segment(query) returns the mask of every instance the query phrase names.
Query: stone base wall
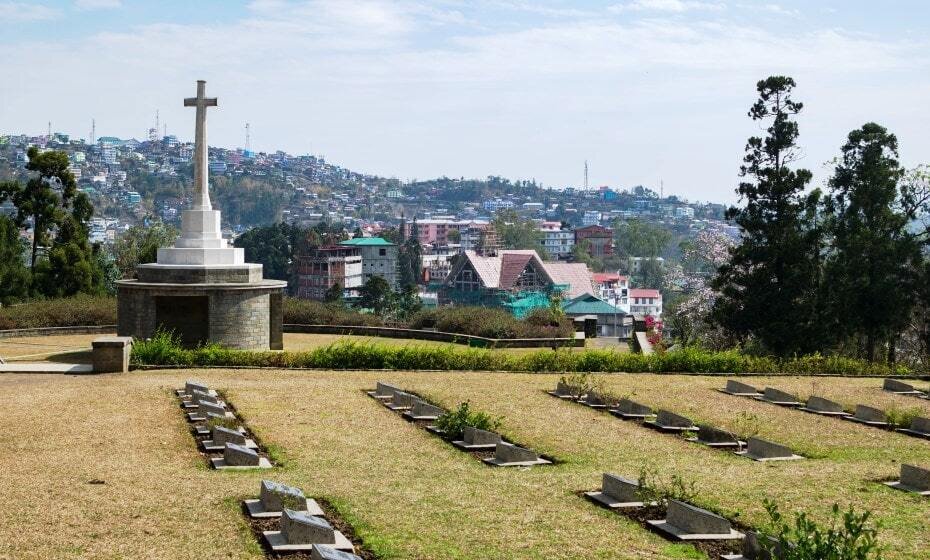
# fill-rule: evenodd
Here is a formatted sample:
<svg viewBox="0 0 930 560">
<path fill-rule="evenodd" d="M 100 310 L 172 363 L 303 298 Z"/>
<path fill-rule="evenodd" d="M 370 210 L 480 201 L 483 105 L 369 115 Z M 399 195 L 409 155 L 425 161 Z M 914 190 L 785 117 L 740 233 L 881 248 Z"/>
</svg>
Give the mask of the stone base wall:
<svg viewBox="0 0 930 560">
<path fill-rule="evenodd" d="M 198 297 L 207 299 L 207 313 L 205 318 L 191 319 L 199 321 L 198 325 L 190 324 L 190 336 L 181 335 L 183 339 L 202 337 L 206 332 L 206 341 L 237 349 L 266 350 L 272 348 L 272 331 L 281 332 L 281 327 L 272 328 L 272 309 L 271 300 L 273 296 L 281 297 L 284 287 L 275 282 L 251 285 L 205 286 L 160 286 L 156 284 L 123 281 L 118 284 L 117 335 L 144 338 L 152 337 L 160 324 L 157 310 L 160 305 L 165 316 L 165 305 L 178 305 L 177 309 L 171 309 L 171 319 L 175 329 L 186 329 L 185 322 L 176 320 L 178 316 L 184 313 L 183 304 L 184 298 Z M 281 322 L 280 311 L 275 319 Z"/>
</svg>

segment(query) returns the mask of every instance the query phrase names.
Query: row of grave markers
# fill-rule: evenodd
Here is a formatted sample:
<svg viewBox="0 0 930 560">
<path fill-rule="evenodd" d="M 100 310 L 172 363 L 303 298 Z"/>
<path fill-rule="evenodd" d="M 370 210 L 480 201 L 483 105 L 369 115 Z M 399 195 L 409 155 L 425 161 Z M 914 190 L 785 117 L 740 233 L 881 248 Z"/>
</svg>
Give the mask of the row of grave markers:
<svg viewBox="0 0 930 560">
<path fill-rule="evenodd" d="M 274 553 L 309 552 L 311 560 L 360 560 L 351 541 L 332 527 L 320 505 L 313 499 L 307 498 L 301 490 L 268 480 L 261 480 L 259 498 L 245 500 L 242 506 L 251 520 L 279 520 L 278 531 L 261 531 L 266 544 Z M 221 425 L 237 419 L 217 392 L 201 382 L 189 380 L 177 393 L 197 436 L 211 437 L 200 442 L 205 452 L 223 452 L 223 458 L 211 457 L 211 465 L 216 469 L 264 469 L 273 467 L 268 458 L 258 455 L 258 446 L 241 423 L 233 428 Z"/>
<path fill-rule="evenodd" d="M 190 380 L 185 383 L 184 388 L 177 391 L 182 407 L 186 412 L 187 420 L 193 424 L 193 433 L 206 453 L 222 453 L 222 457 L 210 457 L 210 465 L 216 470 L 231 470 L 261 468 L 271 468 L 272 464 L 267 457 L 260 455 L 258 446 L 253 439 L 249 438 L 247 430 L 231 411 L 215 390 L 200 382 Z M 199 437 L 210 437 L 201 441 Z M 226 424 L 235 424 L 228 428 Z"/>
<path fill-rule="evenodd" d="M 494 456 L 481 459 L 485 464 L 503 467 L 527 467 L 552 464 L 550 460 L 541 456 L 534 451 L 503 440 L 500 434 L 471 427 L 464 427 L 462 440 L 452 441 L 453 446 L 465 451 L 474 452 L 494 451 Z M 379 401 L 387 408 L 400 414 L 408 420 L 419 422 L 426 421 L 434 421 L 448 412 L 444 409 L 431 404 L 410 392 L 404 391 L 392 384 L 378 381 L 375 390 L 366 394 Z M 437 426 L 429 425 L 425 429 L 437 435 L 442 435 Z"/>
<path fill-rule="evenodd" d="M 559 382 L 555 390 L 547 393 L 563 400 L 575 402 L 600 410 L 605 410 L 616 417 L 626 420 L 641 421 L 644 426 L 668 433 L 695 433 L 686 440 L 699 443 L 715 449 L 735 449 L 734 454 L 761 462 L 795 460 L 804 458 L 793 452 L 789 447 L 755 437 L 743 441 L 730 432 L 705 424 L 697 424 L 685 416 L 663 409 L 655 411 L 649 406 L 624 398 L 615 401 L 594 392 L 580 394 L 565 382 Z"/>
</svg>

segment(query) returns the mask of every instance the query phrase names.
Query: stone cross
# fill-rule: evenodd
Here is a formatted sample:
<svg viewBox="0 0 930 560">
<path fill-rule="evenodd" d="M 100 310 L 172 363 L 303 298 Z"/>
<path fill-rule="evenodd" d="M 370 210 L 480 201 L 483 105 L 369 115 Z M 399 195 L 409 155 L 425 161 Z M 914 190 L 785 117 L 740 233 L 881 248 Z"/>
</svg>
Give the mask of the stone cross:
<svg viewBox="0 0 930 560">
<path fill-rule="evenodd" d="M 184 98 L 184 107 L 196 107 L 194 175 L 194 184 L 196 192 L 193 205 L 193 210 L 212 210 L 208 189 L 208 153 L 206 127 L 206 107 L 217 107 L 217 98 L 205 98 L 205 80 L 197 80 L 197 96 L 193 98 Z"/>
</svg>

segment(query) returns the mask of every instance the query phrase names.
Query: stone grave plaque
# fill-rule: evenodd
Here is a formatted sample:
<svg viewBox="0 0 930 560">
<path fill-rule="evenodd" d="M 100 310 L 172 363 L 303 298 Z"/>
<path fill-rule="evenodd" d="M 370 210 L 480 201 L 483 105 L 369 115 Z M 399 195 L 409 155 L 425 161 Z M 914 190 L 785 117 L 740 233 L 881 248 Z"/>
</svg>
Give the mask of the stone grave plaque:
<svg viewBox="0 0 930 560">
<path fill-rule="evenodd" d="M 768 542 L 774 553 L 776 560 L 784 557 L 781 546 L 776 539 L 770 536 L 763 536 L 754 531 L 747 531 L 743 541 L 742 554 L 727 554 L 721 556 L 722 560 L 773 560 L 772 556 L 760 541 L 764 539 Z"/>
<path fill-rule="evenodd" d="M 918 390 L 912 385 L 908 383 L 895 379 L 886 378 L 883 382 L 883 390 L 897 394 L 914 395 L 923 394 L 923 392 Z"/>
<path fill-rule="evenodd" d="M 919 437 L 930 438 L 930 418 L 924 417 L 916 417 L 912 419 L 909 428 L 898 429 L 897 431 Z"/>
<path fill-rule="evenodd" d="M 625 398 L 618 401 L 616 408 L 610 411 L 615 415 L 625 419 L 644 419 L 653 416 L 654 414 L 651 408 L 647 406 Z"/>
<path fill-rule="evenodd" d="M 886 414 L 883 410 L 865 405 L 857 404 L 854 415 L 845 417 L 849 420 L 868 425 L 878 427 L 883 427 L 888 426 Z"/>
<path fill-rule="evenodd" d="M 712 512 L 678 500 L 669 499 L 666 520 L 648 520 L 647 522 L 659 530 L 680 540 L 733 540 L 743 538 L 743 534 L 733 529 L 728 520 Z"/>
<path fill-rule="evenodd" d="M 549 464 L 550 462 L 544 459 L 540 458 L 536 452 L 502 441 L 497 443 L 495 450 L 495 457 L 484 459 L 486 463 L 497 466 L 528 466 L 544 464 Z"/>
<path fill-rule="evenodd" d="M 393 397 L 394 393 L 400 391 L 400 388 L 390 384 L 379 381 L 376 384 L 376 389 L 372 392 L 368 392 L 369 395 L 377 399 L 385 400 L 389 400 Z"/>
<path fill-rule="evenodd" d="M 887 486 L 897 489 L 915 493 L 926 496 L 930 496 L 930 469 L 908 464 L 901 464 L 899 481 L 885 482 Z"/>
<path fill-rule="evenodd" d="M 552 395 L 564 399 L 575 399 L 579 396 L 576 390 L 566 383 L 561 381 L 557 383 L 555 391 L 548 392 Z"/>
<path fill-rule="evenodd" d="M 315 545 L 323 544 L 339 550 L 354 552 L 354 548 L 348 540 L 339 532 L 334 530 L 330 524 L 325 519 L 302 512 L 284 509 L 281 516 L 279 531 L 264 531 L 263 535 L 274 552 L 299 551 L 311 551 Z"/>
<path fill-rule="evenodd" d="M 742 382 L 730 379 L 726 383 L 725 388 L 721 391 L 730 395 L 741 396 L 748 396 L 753 397 L 760 396 L 761 394 L 756 387 Z"/>
<path fill-rule="evenodd" d="M 582 400 L 578 401 L 594 409 L 603 409 L 608 407 L 610 398 L 597 392 L 591 391 Z"/>
<path fill-rule="evenodd" d="M 701 423 L 698 427 L 697 436 L 693 438 L 689 438 L 689 440 L 706 445 L 710 447 L 735 447 L 739 448 L 742 444 L 733 434 L 725 430 Z"/>
<path fill-rule="evenodd" d="M 640 507 L 644 505 L 639 494 L 639 486 L 638 481 L 605 472 L 602 477 L 602 488 L 600 491 L 586 492 L 585 496 L 594 501 L 600 504 L 613 509 Z"/>
<path fill-rule="evenodd" d="M 658 411 L 657 415 L 655 420 L 647 421 L 643 423 L 649 425 L 663 431 L 698 431 L 698 427 L 688 418 L 663 409 Z"/>
<path fill-rule="evenodd" d="M 419 399 L 413 394 L 402 391 L 396 391 L 393 396 L 390 402 L 385 405 L 390 409 L 396 411 L 410 410 Z"/>
<path fill-rule="evenodd" d="M 822 415 L 833 416 L 847 416 L 850 414 L 846 412 L 841 404 L 818 396 L 810 396 L 805 405 L 800 410 Z"/>
<path fill-rule="evenodd" d="M 794 454 L 789 447 L 767 441 L 757 437 L 753 437 L 748 440 L 747 450 L 735 453 L 738 455 L 742 455 L 757 461 L 778 461 L 802 459 L 804 457 Z"/>
<path fill-rule="evenodd" d="M 233 430 L 220 425 L 214 425 L 211 431 L 212 439 L 203 441 L 204 449 L 208 451 L 223 451 L 226 443 L 232 443 L 254 449 L 258 446 L 250 439 L 246 438 L 245 434 L 239 429 Z"/>
<path fill-rule="evenodd" d="M 261 468 L 272 468 L 270 463 L 265 457 L 260 457 L 256 451 L 247 447 L 228 442 L 225 446 L 222 458 L 211 458 L 211 464 L 217 469 L 238 469 Z"/>
<path fill-rule="evenodd" d="M 444 409 L 430 404 L 422 400 L 417 400 L 409 411 L 404 414 L 406 416 L 414 420 L 435 420 L 437 419 L 446 412 Z"/>
<path fill-rule="evenodd" d="M 757 398 L 763 401 L 783 406 L 799 406 L 803 403 L 800 403 L 797 396 L 793 394 L 770 387 L 766 387 L 763 392 L 762 396 Z"/>
<path fill-rule="evenodd" d="M 259 499 L 252 499 L 243 501 L 251 518 L 276 518 L 280 517 L 284 509 L 307 513 L 313 516 L 321 517 L 325 514 L 315 500 L 307 499 L 300 489 L 264 479 L 260 484 L 260 494 Z"/>
<path fill-rule="evenodd" d="M 457 447 L 467 450 L 496 449 L 497 443 L 501 442 L 501 436 L 494 432 L 478 429 L 471 426 L 464 426 L 462 440 L 453 442 Z"/>
</svg>

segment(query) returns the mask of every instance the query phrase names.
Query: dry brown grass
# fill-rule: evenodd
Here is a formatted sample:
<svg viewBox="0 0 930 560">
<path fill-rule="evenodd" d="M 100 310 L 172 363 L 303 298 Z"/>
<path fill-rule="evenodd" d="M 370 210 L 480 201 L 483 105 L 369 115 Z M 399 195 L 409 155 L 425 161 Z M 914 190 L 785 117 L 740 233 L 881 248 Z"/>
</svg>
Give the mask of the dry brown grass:
<svg viewBox="0 0 930 560">
<path fill-rule="evenodd" d="M 822 519 L 833 502 L 871 509 L 885 526 L 880 535 L 892 559 L 916 558 L 930 549 L 930 533 L 926 529 L 930 503 L 870 481 L 896 475 L 901 459 L 930 466 L 930 442 L 720 394 L 712 389 L 723 384 L 720 378 L 635 375 L 604 376 L 610 389 L 656 406 L 666 406 L 697 419 L 731 427 L 740 411 L 759 416 L 763 435 L 817 458 L 765 465 L 684 442 L 545 395 L 558 376 L 514 374 L 236 371 L 158 371 L 99 376 L 0 375 L 0 449 L 0 500 L 7 505 L 0 514 L 0 558 L 259 558 L 260 552 L 243 526 L 235 500 L 255 494 L 261 477 L 278 479 L 334 501 L 354 523 L 360 535 L 385 558 L 425 559 L 504 558 L 683 558 L 689 552 L 575 496 L 574 491 L 596 488 L 604 470 L 634 477 L 644 464 L 697 481 L 700 501 L 754 523 L 762 520 L 761 498 L 770 496 L 786 510 L 804 509 Z M 379 379 L 390 380 L 451 407 L 468 398 L 477 409 L 504 416 L 503 431 L 512 438 L 566 461 L 562 465 L 526 470 L 491 469 L 398 418 L 362 393 Z M 170 391 L 192 376 L 223 389 L 264 442 L 281 450 L 287 465 L 272 472 L 222 473 L 205 470 Z M 930 403 L 881 393 L 879 379 L 818 379 L 816 391 L 849 404 L 930 408 Z M 779 377 L 771 383 L 807 395 L 811 380 Z M 107 481 L 105 485 L 87 484 L 94 478 Z"/>
<path fill-rule="evenodd" d="M 61 361 L 63 357 L 82 363 L 90 361 L 90 350 L 92 341 L 103 335 L 97 334 L 77 334 L 75 335 L 36 336 L 0 339 L 0 357 L 9 362 L 16 361 L 28 361 L 32 362 L 45 361 Z"/>
</svg>

